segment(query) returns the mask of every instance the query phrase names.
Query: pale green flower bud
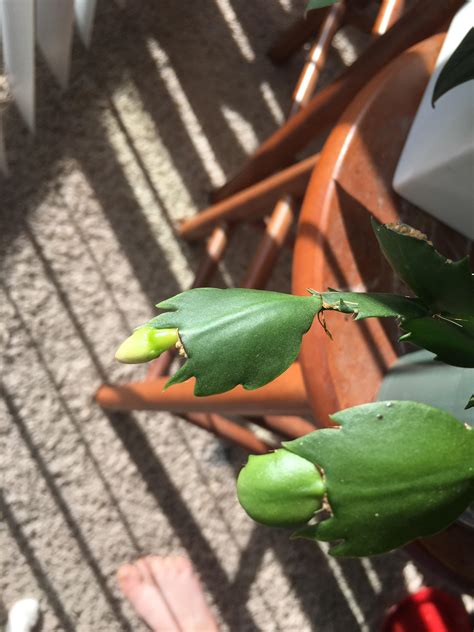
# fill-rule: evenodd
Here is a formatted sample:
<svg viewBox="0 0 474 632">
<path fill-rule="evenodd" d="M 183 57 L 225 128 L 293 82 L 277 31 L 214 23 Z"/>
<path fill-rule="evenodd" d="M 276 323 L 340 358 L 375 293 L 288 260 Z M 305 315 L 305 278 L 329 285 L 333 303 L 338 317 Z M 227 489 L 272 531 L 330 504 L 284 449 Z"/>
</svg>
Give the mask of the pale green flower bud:
<svg viewBox="0 0 474 632">
<path fill-rule="evenodd" d="M 115 359 L 123 363 L 142 363 L 150 361 L 158 357 L 165 351 L 180 342 L 177 329 L 157 329 L 148 325 L 143 325 L 135 330 L 120 346 L 115 355 Z"/>
<path fill-rule="evenodd" d="M 294 527 L 301 526 L 307 523 L 321 507 L 325 491 L 325 484 L 319 471 L 311 462 L 285 449 L 279 449 L 274 452 L 263 455 L 250 456 L 247 465 L 241 470 L 237 483 L 237 493 L 239 501 L 249 516 L 256 521 L 269 526 L 280 527 Z"/>
</svg>

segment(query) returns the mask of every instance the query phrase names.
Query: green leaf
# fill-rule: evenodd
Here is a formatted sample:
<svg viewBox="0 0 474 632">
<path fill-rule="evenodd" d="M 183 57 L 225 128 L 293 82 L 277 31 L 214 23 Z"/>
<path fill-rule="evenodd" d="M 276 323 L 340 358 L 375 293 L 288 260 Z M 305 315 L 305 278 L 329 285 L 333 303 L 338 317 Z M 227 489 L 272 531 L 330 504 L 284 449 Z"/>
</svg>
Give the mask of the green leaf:
<svg viewBox="0 0 474 632">
<path fill-rule="evenodd" d="M 295 537 L 310 537 L 335 543 L 330 552 L 334 555 L 363 556 L 384 553 L 409 542 L 416 538 L 433 534 L 445 528 L 460 515 L 474 498 L 474 432 L 444 411 L 420 403 L 396 401 L 367 404 L 341 411 L 331 418 L 342 427 L 320 430 L 285 444 L 285 448 L 322 468 L 325 478 L 328 499 L 332 512 L 332 517 L 296 533 Z"/>
<path fill-rule="evenodd" d="M 474 394 L 472 394 L 468 402 L 468 403 L 465 408 L 466 410 L 470 408 L 474 407 Z"/>
<path fill-rule="evenodd" d="M 474 79 L 474 28 L 471 28 L 459 45 L 447 61 L 438 77 L 433 91 L 432 100 L 433 107 L 436 102 L 441 96 L 457 86 Z"/>
<path fill-rule="evenodd" d="M 343 313 L 351 313 L 355 315 L 355 320 L 359 320 L 372 317 L 386 317 L 415 318 L 424 316 L 429 312 L 418 299 L 405 297 L 397 295 L 385 293 L 373 293 L 341 292 L 333 290 L 319 294 L 313 290 L 309 290 L 312 294 L 321 296 L 322 302 L 322 309 L 339 311 Z"/>
<path fill-rule="evenodd" d="M 470 334 L 471 319 L 462 321 L 451 320 L 439 317 L 423 317 L 401 322 L 401 327 L 407 333 L 400 338 L 436 354 L 438 359 L 450 365 L 468 368 L 474 368 L 474 335 Z"/>
<path fill-rule="evenodd" d="M 474 278 L 471 272 L 468 258 L 454 262 L 439 254 L 419 231 L 403 224 L 397 225 L 382 225 L 372 217 L 373 227 L 383 253 L 396 273 L 406 284 L 434 313 L 438 313 L 474 316 Z"/>
<path fill-rule="evenodd" d="M 195 395 L 202 396 L 225 392 L 240 384 L 247 389 L 256 389 L 276 378 L 288 368 L 297 357 L 301 344 L 302 337 L 310 327 L 314 317 L 321 307 L 321 299 L 315 296 L 303 297 L 259 290 L 199 288 L 184 292 L 161 303 L 157 307 L 169 311 L 156 317 L 148 324 L 158 328 L 177 328 L 188 357 L 187 361 L 168 382 L 167 386 L 184 381 L 192 377 L 196 377 Z"/>
<path fill-rule="evenodd" d="M 312 10 L 313 10 L 329 6 L 334 4 L 339 1 L 337 0 L 309 0 L 306 7 L 306 13 Z"/>
</svg>

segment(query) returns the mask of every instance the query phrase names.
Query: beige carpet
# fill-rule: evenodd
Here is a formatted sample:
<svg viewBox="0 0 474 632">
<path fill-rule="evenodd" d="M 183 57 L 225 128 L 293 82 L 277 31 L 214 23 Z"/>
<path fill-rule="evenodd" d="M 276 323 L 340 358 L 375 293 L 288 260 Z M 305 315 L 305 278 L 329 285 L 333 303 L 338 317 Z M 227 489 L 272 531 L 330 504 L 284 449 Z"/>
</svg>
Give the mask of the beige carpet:
<svg viewBox="0 0 474 632">
<path fill-rule="evenodd" d="M 280 69 L 273 67 L 264 55 L 275 34 L 303 12 L 304 0 L 203 0 L 194 3 L 169 0 L 118 3 L 108 0 L 99 4 L 91 50 L 75 47 L 70 89 L 61 95 L 45 67 L 38 69 L 38 133 L 31 139 L 11 107 L 6 115 L 4 128 L 12 177 L 0 182 L 2 294 L 0 301 L 4 399 L 1 405 L 2 473 L 1 597 L 3 614 L 16 599 L 31 595 L 41 599 L 42 630 L 95 632 L 145 629 L 116 590 L 114 574 L 119 564 L 145 553 L 186 553 L 192 560 L 223 630 L 348 631 L 377 630 L 386 607 L 424 579 L 402 553 L 361 561 L 335 561 L 311 543 L 290 543 L 286 533 L 256 527 L 244 514 L 236 501 L 234 480 L 247 455 L 169 414 L 106 415 L 94 404 L 92 396 L 99 383 L 143 376 L 145 368 L 119 367 L 113 360 L 114 349 L 132 328 L 155 314 L 153 304 L 189 286 L 202 248 L 189 248 L 175 237 L 175 223 L 206 205 L 209 188 L 223 182 L 243 161 L 246 154 L 273 131 L 286 113 L 302 54 Z M 218 282 L 238 283 L 256 244 L 255 230 L 239 229 Z M 273 288 L 289 289 L 289 255 L 285 255 L 277 267 Z M 339 53 L 350 55 L 350 32 Z M 336 51 L 330 73 L 339 62 Z"/>
</svg>

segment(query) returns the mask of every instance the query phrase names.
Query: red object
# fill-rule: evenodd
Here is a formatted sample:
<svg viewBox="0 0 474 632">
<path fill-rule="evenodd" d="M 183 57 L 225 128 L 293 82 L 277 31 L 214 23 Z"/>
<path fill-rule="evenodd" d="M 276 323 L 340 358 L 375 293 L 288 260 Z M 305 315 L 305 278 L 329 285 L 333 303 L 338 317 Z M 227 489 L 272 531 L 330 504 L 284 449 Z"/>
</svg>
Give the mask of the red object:
<svg viewBox="0 0 474 632">
<path fill-rule="evenodd" d="M 469 616 L 461 600 L 455 596 L 435 588 L 423 588 L 403 600 L 392 609 L 383 625 L 382 632 L 472 632 Z"/>
</svg>

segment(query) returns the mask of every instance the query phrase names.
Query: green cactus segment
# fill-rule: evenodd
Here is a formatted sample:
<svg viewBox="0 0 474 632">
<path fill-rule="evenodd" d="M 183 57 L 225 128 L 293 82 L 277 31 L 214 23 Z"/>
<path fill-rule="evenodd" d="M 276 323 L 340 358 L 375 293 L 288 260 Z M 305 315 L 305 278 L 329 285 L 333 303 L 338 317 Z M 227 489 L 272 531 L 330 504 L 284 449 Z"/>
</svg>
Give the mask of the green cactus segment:
<svg viewBox="0 0 474 632">
<path fill-rule="evenodd" d="M 241 470 L 237 483 L 237 493 L 239 501 L 245 510 L 254 520 L 267 526 L 295 528 L 308 522 L 321 507 L 325 489 L 324 483 L 318 470 L 311 462 L 284 449 L 279 449 L 274 452 L 257 456 L 250 456 L 247 465 Z"/>
<path fill-rule="evenodd" d="M 474 432 L 446 412 L 417 402 L 396 402 L 365 404 L 336 413 L 331 419 L 341 427 L 321 430 L 284 444 L 286 449 L 316 464 L 323 470 L 327 489 L 327 498 L 332 511 L 332 516 L 316 525 L 303 528 L 295 536 L 333 542 L 331 555 L 360 556 L 380 554 L 401 546 L 419 537 L 431 535 L 445 528 L 459 516 L 474 499 Z"/>
<path fill-rule="evenodd" d="M 413 343 L 420 347 L 435 353 L 438 359 L 450 365 L 468 368 L 474 368 L 474 336 L 470 333 L 468 320 L 454 320 L 444 317 L 425 317 L 404 321 L 400 324 L 405 333 L 400 339 Z"/>
<path fill-rule="evenodd" d="M 308 290 L 314 295 L 321 297 L 323 310 L 334 310 L 343 313 L 354 314 L 356 320 L 375 317 L 391 317 L 412 319 L 425 316 L 429 313 L 426 307 L 417 299 L 386 293 L 373 293 L 341 292 L 336 290 L 332 290 L 323 293 L 319 293 L 313 290 Z"/>
<path fill-rule="evenodd" d="M 148 362 L 158 357 L 165 351 L 176 344 L 179 340 L 178 332 L 176 328 L 172 329 L 158 329 L 148 324 L 136 329 L 119 347 L 115 355 L 116 360 L 122 363 L 128 363 L 132 364 Z"/>
<path fill-rule="evenodd" d="M 309 0 L 306 7 L 306 13 L 313 10 L 322 8 L 327 7 L 336 3 L 339 0 Z"/>
<path fill-rule="evenodd" d="M 474 316 L 464 316 L 458 317 L 433 314 L 419 299 L 381 293 L 362 293 L 333 291 L 321 293 L 310 290 L 315 296 L 320 296 L 322 301 L 322 310 L 332 310 L 355 315 L 355 320 L 376 317 L 398 317 L 401 328 L 406 333 L 400 338 L 436 354 L 439 359 L 451 365 L 469 368 L 474 368 Z"/>
<path fill-rule="evenodd" d="M 444 66 L 436 81 L 432 97 L 432 102 L 433 108 L 435 103 L 441 96 L 457 86 L 474 79 L 474 28 L 471 28 Z"/>
<path fill-rule="evenodd" d="M 470 368 L 474 367 L 474 277 L 471 272 L 468 258 L 453 262 L 437 252 L 422 233 L 406 225 L 382 225 L 372 218 L 373 227 L 383 253 L 396 273 L 417 296 L 419 304 L 425 306 L 429 312 L 425 315 L 411 316 L 400 311 L 401 327 L 407 333 L 401 338 L 435 353 L 439 359 L 452 365 Z"/>
<path fill-rule="evenodd" d="M 436 251 L 432 245 L 422 233 L 404 224 L 396 225 L 383 225 L 372 218 L 372 224 L 382 252 L 398 276 L 434 314 L 462 316 L 474 316 L 474 277 L 471 272 L 468 257 L 457 261 L 451 261 Z"/>
<path fill-rule="evenodd" d="M 231 289 L 199 288 L 184 292 L 161 303 L 157 307 L 168 311 L 156 317 L 148 324 L 161 328 L 177 328 L 188 357 L 187 361 L 168 382 L 168 386 L 196 377 L 194 394 L 200 396 L 222 393 L 240 385 L 247 389 L 256 389 L 268 383 L 284 372 L 297 357 L 302 339 L 321 307 L 321 298 L 314 296 L 302 297 L 273 292 L 243 289 Z"/>
<path fill-rule="evenodd" d="M 468 257 L 454 263 L 437 252 L 423 234 L 407 225 L 382 225 L 372 217 L 373 227 L 383 253 L 395 272 L 417 296 L 413 298 L 383 293 L 363 293 L 331 291 L 322 293 L 310 290 L 313 295 L 321 297 L 322 309 L 355 314 L 355 320 L 373 317 L 397 317 L 404 334 L 401 339 L 433 352 L 441 360 L 451 365 L 474 369 L 474 277 L 471 272 Z"/>
</svg>

